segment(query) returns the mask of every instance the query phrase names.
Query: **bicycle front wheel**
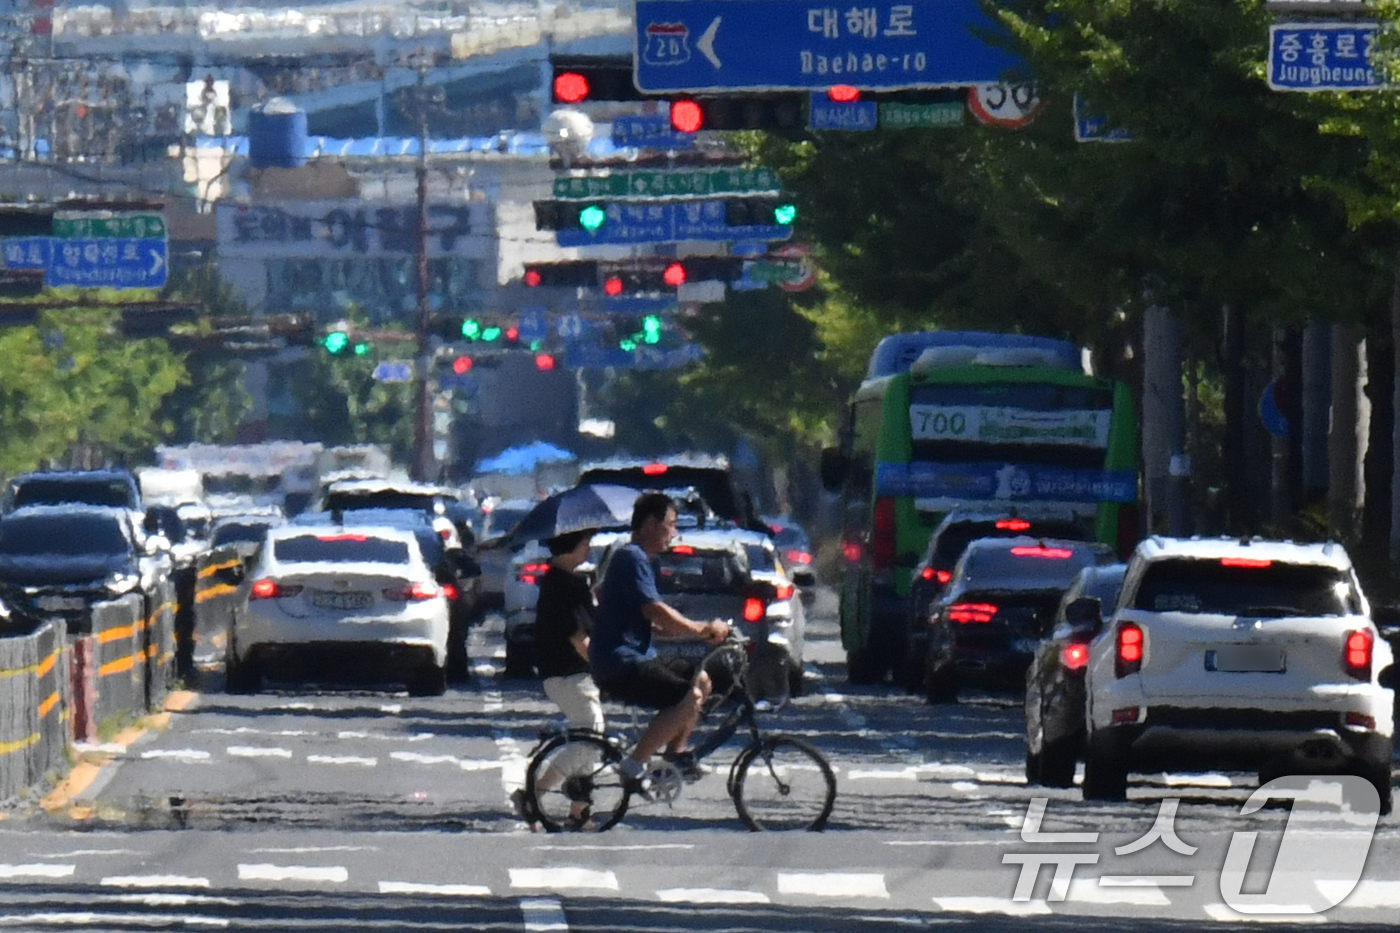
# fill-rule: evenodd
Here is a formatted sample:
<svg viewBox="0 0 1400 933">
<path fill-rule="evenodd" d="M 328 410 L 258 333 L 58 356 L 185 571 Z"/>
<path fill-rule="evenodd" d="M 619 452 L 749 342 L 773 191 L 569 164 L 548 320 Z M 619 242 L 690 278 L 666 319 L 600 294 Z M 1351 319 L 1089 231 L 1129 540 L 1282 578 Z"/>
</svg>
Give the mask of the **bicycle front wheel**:
<svg viewBox="0 0 1400 933">
<path fill-rule="evenodd" d="M 820 752 L 804 740 L 788 735 L 774 735 L 746 747 L 736 763 L 733 796 L 740 820 L 752 831 L 798 830 L 819 831 L 824 828 L 833 809 L 836 793 L 836 780 L 830 765 Z"/>
<path fill-rule="evenodd" d="M 549 832 L 602 832 L 616 824 L 625 814 L 629 801 L 629 793 L 623 786 L 622 776 L 616 767 L 622 757 L 620 750 L 603 736 L 587 731 L 572 731 L 549 740 L 530 760 L 526 774 L 526 792 L 543 827 Z"/>
</svg>

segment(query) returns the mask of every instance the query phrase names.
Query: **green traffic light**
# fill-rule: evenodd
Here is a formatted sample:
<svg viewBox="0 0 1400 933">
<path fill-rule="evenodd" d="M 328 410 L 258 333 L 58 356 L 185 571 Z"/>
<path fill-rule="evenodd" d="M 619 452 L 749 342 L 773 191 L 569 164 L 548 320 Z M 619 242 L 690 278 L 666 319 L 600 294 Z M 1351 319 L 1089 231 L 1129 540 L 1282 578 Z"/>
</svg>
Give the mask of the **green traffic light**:
<svg viewBox="0 0 1400 933">
<path fill-rule="evenodd" d="M 604 210 L 596 205 L 590 205 L 582 210 L 579 215 L 579 222 L 582 228 L 590 232 L 598 230 L 603 224 L 606 218 Z"/>
<path fill-rule="evenodd" d="M 653 345 L 660 342 L 662 328 L 660 316 L 654 315 L 647 315 L 643 321 L 643 325 L 642 340 L 647 344 Z"/>
<path fill-rule="evenodd" d="M 794 222 L 797 214 L 797 208 L 795 204 L 789 203 L 777 204 L 774 210 L 774 218 L 777 224 L 782 225 L 789 225 Z"/>
<path fill-rule="evenodd" d="M 461 335 L 468 340 L 477 340 L 481 335 L 482 329 L 480 323 L 474 319 L 465 319 L 461 326 Z"/>
<path fill-rule="evenodd" d="M 496 326 L 488 326 L 481 333 L 481 339 L 488 342 L 497 340 L 501 337 L 502 331 L 500 327 Z"/>
<path fill-rule="evenodd" d="M 359 356 L 365 356 L 369 351 L 369 345 L 366 343 L 358 343 L 354 345 L 353 350 L 354 355 Z"/>
<path fill-rule="evenodd" d="M 333 354 L 338 354 L 349 344 L 349 337 L 345 332 L 339 331 L 335 331 L 326 335 L 323 341 L 326 350 Z"/>
<path fill-rule="evenodd" d="M 542 345 L 542 341 L 538 340 L 534 340 L 529 343 L 529 349 L 532 351 L 539 351 Z"/>
<path fill-rule="evenodd" d="M 631 338 L 625 338 L 619 342 L 619 348 L 625 351 L 630 352 L 634 351 L 637 347 L 637 343 Z"/>
</svg>

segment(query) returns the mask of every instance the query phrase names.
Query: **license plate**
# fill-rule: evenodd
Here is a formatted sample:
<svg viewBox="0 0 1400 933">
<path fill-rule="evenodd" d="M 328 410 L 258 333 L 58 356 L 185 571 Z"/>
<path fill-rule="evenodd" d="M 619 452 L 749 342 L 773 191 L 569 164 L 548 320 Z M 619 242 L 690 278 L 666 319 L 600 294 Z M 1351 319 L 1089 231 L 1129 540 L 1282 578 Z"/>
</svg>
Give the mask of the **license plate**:
<svg viewBox="0 0 1400 933">
<path fill-rule="evenodd" d="M 316 591 L 311 596 L 312 605 L 322 608 L 345 610 L 367 609 L 372 603 L 372 595 L 368 592 L 342 592 Z"/>
<path fill-rule="evenodd" d="M 706 642 L 692 642 L 680 641 L 657 645 L 658 653 L 681 657 L 693 660 L 701 660 L 716 647 Z"/>
<path fill-rule="evenodd" d="M 1286 655 L 1282 649 L 1274 646 L 1258 645 L 1227 645 L 1205 652 L 1205 667 L 1207 671 L 1232 672 L 1264 672 L 1279 673 L 1285 670 Z"/>
<path fill-rule="evenodd" d="M 87 603 L 80 597 L 69 597 L 53 595 L 47 595 L 38 597 L 36 604 L 41 610 L 50 611 L 74 610 L 83 608 Z"/>
</svg>

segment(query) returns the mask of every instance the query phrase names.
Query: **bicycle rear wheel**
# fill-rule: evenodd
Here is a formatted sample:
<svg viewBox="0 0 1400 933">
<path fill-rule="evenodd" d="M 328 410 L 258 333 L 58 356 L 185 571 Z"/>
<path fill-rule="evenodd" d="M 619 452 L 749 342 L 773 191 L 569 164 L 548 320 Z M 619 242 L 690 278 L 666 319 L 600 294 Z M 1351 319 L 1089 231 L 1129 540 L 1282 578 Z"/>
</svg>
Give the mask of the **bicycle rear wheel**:
<svg viewBox="0 0 1400 933">
<path fill-rule="evenodd" d="M 804 740 L 788 735 L 772 735 L 746 747 L 736 763 L 732 794 L 738 814 L 742 822 L 752 831 L 798 830 L 819 831 L 824 828 L 833 808 L 836 794 L 836 779 L 829 764 L 820 752 Z"/>
<path fill-rule="evenodd" d="M 557 736 L 544 745 L 530 760 L 526 774 L 526 792 L 543 827 L 550 832 L 602 832 L 616 824 L 625 814 L 629 801 L 629 793 L 623 786 L 621 773 L 616 768 L 622 757 L 621 751 L 604 737 L 590 731 L 578 730 Z"/>
</svg>

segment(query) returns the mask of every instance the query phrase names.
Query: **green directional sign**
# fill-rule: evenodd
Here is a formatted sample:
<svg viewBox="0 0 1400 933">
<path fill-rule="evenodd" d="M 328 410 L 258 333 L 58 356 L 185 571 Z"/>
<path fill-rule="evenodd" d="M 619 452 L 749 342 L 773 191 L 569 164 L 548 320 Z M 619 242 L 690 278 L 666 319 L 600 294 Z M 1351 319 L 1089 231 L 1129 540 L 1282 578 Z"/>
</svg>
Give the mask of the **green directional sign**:
<svg viewBox="0 0 1400 933">
<path fill-rule="evenodd" d="M 794 263 L 777 263 L 760 261 L 752 264 L 746 272 L 747 277 L 753 280 L 779 284 L 785 282 L 795 281 L 807 274 L 800 264 Z"/>
<path fill-rule="evenodd" d="M 601 176 L 556 178 L 553 185 L 553 198 L 587 200 L 606 198 L 694 197 L 778 191 L 781 185 L 773 171 L 765 168 L 749 169 L 724 168 L 683 172 L 651 171 L 617 172 Z"/>
<path fill-rule="evenodd" d="M 108 217 L 94 216 L 88 214 L 81 216 L 66 216 L 59 212 L 53 218 L 53 237 L 60 239 L 80 239 L 101 238 L 132 239 L 165 238 L 167 234 L 164 218 L 158 213 L 139 213 L 121 214 Z"/>
<path fill-rule="evenodd" d="M 961 101 L 922 104 L 913 104 L 886 102 L 880 102 L 878 112 L 878 126 L 882 129 L 925 128 L 943 128 L 963 126 L 965 106 Z"/>
</svg>

